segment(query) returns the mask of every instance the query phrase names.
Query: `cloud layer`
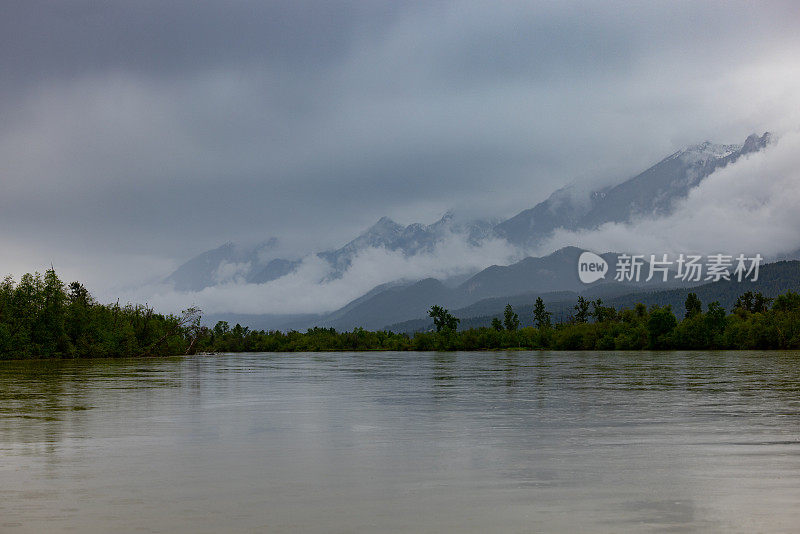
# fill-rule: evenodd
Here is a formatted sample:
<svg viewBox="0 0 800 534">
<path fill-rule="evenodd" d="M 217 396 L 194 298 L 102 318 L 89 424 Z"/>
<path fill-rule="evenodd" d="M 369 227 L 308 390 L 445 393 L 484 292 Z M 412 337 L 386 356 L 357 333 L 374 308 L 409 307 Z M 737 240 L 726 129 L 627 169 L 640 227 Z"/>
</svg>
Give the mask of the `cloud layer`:
<svg viewBox="0 0 800 534">
<path fill-rule="evenodd" d="M 747 155 L 736 162 L 713 173 L 691 191 L 687 199 L 679 204 L 671 215 L 664 217 L 639 219 L 626 224 L 608 223 L 591 232 L 558 231 L 538 252 L 546 252 L 565 245 L 577 245 L 591 250 L 645 253 L 760 254 L 765 257 L 774 257 L 800 250 L 800 166 L 800 130 L 786 134 L 762 151 Z"/>
<path fill-rule="evenodd" d="M 297 254 L 340 246 L 384 214 L 404 223 L 432 219 L 451 207 L 474 215 L 511 216 L 571 181 L 594 186 L 623 180 L 675 150 L 698 141 L 735 142 L 756 131 L 790 132 L 798 123 L 797 97 L 800 92 L 800 19 L 793 2 L 729 2 L 644 4 L 623 2 L 219 2 L 52 2 L 35 0 L 10 4 L 0 19 L 0 223 L 0 270 L 17 274 L 54 264 L 68 279 L 82 278 L 104 298 L 166 272 L 191 256 L 229 241 L 260 241 L 276 235 Z"/>
<path fill-rule="evenodd" d="M 400 280 L 413 281 L 429 277 L 444 279 L 455 276 L 470 274 L 495 264 L 507 264 L 520 258 L 520 252 L 503 240 L 490 238 L 479 245 L 470 245 L 464 235 L 450 234 L 440 241 L 432 251 L 409 256 L 397 251 L 373 247 L 362 250 L 353 258 L 350 266 L 340 278 L 330 278 L 331 269 L 328 263 L 315 255 L 306 256 L 297 270 L 276 280 L 261 284 L 249 284 L 234 275 L 242 267 L 235 264 L 224 265 L 222 274 L 227 282 L 196 292 L 177 292 L 166 286 L 154 286 L 136 289 L 136 294 L 149 293 L 148 302 L 160 309 L 169 310 L 192 303 L 208 314 L 225 313 L 271 314 L 320 313 L 336 310 L 379 285 Z"/>
<path fill-rule="evenodd" d="M 490 239 L 478 246 L 470 245 L 464 235 L 450 234 L 430 252 L 411 256 L 381 248 L 368 248 L 357 254 L 341 278 L 329 279 L 330 266 L 315 255 L 306 256 L 297 271 L 266 284 L 247 284 L 238 274 L 250 267 L 245 264 L 223 264 L 218 273 L 221 284 L 198 292 L 182 293 L 163 286 L 149 287 L 149 302 L 163 309 L 173 309 L 190 301 L 210 313 L 288 314 L 329 312 L 335 310 L 379 285 L 399 280 L 416 280 L 428 277 L 445 278 L 472 273 L 495 264 L 506 265 L 528 254 L 546 255 L 564 246 L 575 245 L 591 250 L 677 256 L 681 254 L 760 254 L 767 259 L 800 250 L 800 213 L 796 208 L 800 203 L 800 132 L 796 131 L 785 135 L 760 152 L 750 154 L 710 175 L 668 216 L 643 218 L 626 223 L 609 223 L 591 231 L 576 232 L 560 230 L 536 250 L 522 251 L 499 239 Z"/>
</svg>

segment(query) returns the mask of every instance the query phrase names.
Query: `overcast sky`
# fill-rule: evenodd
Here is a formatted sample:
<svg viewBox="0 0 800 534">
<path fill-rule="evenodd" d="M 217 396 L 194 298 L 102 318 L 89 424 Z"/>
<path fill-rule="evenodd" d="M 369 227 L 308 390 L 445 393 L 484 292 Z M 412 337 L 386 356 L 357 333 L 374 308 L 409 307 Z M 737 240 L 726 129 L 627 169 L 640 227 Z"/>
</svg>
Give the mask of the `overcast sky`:
<svg viewBox="0 0 800 534">
<path fill-rule="evenodd" d="M 0 271 L 17 275 L 54 264 L 67 279 L 80 278 L 91 286 L 134 283 L 164 274 L 189 257 L 227 241 L 248 242 L 277 236 L 288 249 L 300 251 L 340 246 L 384 214 L 402 223 L 434 221 L 450 208 L 470 215 L 507 217 L 530 207 L 566 183 L 606 184 L 627 178 L 681 147 L 708 139 L 724 143 L 742 142 L 750 132 L 792 132 L 800 123 L 800 11 L 794 2 L 546 2 L 263 2 L 9 0 L 4 3 L 0 36 Z"/>
</svg>

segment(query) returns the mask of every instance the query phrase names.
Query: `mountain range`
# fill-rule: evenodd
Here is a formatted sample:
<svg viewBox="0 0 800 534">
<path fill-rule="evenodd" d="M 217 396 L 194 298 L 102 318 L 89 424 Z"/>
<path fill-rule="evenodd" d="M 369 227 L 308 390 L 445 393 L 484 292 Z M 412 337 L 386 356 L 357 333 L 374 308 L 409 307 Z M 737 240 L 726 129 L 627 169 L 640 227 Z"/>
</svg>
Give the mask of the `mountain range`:
<svg viewBox="0 0 800 534">
<path fill-rule="evenodd" d="M 590 300 L 601 298 L 604 306 L 611 306 L 617 309 L 632 309 L 638 302 L 651 306 L 671 306 L 676 315 L 680 316 L 683 312 L 686 298 L 689 292 L 694 292 L 705 306 L 715 301 L 730 312 L 738 296 L 748 291 L 760 292 L 767 297 L 773 298 L 788 291 L 800 292 L 800 260 L 782 261 L 762 265 L 757 281 L 747 280 L 723 280 L 703 283 L 688 287 L 654 290 L 650 288 L 640 289 L 620 287 L 600 286 L 577 292 L 566 291 L 543 293 L 528 293 L 506 297 L 485 299 L 465 307 L 451 310 L 453 314 L 461 319 L 460 328 L 489 327 L 494 316 L 502 319 L 505 306 L 509 303 L 519 315 L 523 326 L 531 326 L 535 299 L 540 296 L 556 322 L 564 321 L 574 313 L 574 306 L 579 295 Z M 388 325 L 384 328 L 397 332 L 429 331 L 433 326 L 432 320 L 423 313 L 418 318 Z"/>
<path fill-rule="evenodd" d="M 538 258 L 530 257 L 508 266 L 493 266 L 481 271 L 455 287 L 449 287 L 437 279 L 429 278 L 412 283 L 394 286 L 372 292 L 327 315 L 315 318 L 314 325 L 346 330 L 360 326 L 369 329 L 380 329 L 389 324 L 400 322 L 406 319 L 425 316 L 431 305 L 437 304 L 452 308 L 460 308 L 488 298 L 523 294 L 532 295 L 556 291 L 577 293 L 590 290 L 600 294 L 617 294 L 648 287 L 671 287 L 654 279 L 648 283 L 643 280 L 637 283 L 618 283 L 611 280 L 599 280 L 591 284 L 583 284 L 578 277 L 578 259 L 583 250 L 573 247 L 567 247 L 547 256 Z M 606 253 L 601 256 L 611 266 L 616 265 L 618 253 Z M 642 270 L 646 273 L 650 265 L 645 261 Z M 296 327 L 305 327 L 301 322 Z"/>
<path fill-rule="evenodd" d="M 458 222 L 451 212 L 432 224 L 401 225 L 385 217 L 340 248 L 315 253 L 331 267 L 323 281 L 342 277 L 358 254 L 370 248 L 383 249 L 409 256 L 432 252 L 448 236 L 457 235 L 476 246 L 488 239 L 503 239 L 521 251 L 540 244 L 558 228 L 575 231 L 592 229 L 609 222 L 626 222 L 636 218 L 666 215 L 710 174 L 748 154 L 762 149 L 772 140 L 769 133 L 750 135 L 742 144 L 722 145 L 707 141 L 675 152 L 639 174 L 615 185 L 582 194 L 576 186 L 561 188 L 544 201 L 505 220 Z M 456 280 L 419 279 L 401 279 L 375 288 L 336 311 L 324 314 L 278 315 L 212 315 L 208 319 L 236 320 L 258 328 L 303 328 L 316 325 L 347 329 L 358 326 L 373 329 L 422 317 L 433 303 L 461 310 L 488 299 L 557 292 L 590 292 L 618 295 L 647 287 L 644 283 L 625 286 L 602 280 L 588 287 L 578 280 L 576 267 L 580 249 L 568 247 L 542 257 L 527 257 L 509 265 L 495 265 Z M 229 282 L 256 284 L 277 280 L 295 270 L 303 258 L 279 258 L 277 239 L 271 238 L 255 246 L 244 247 L 229 243 L 190 259 L 164 280 L 178 291 L 200 291 L 207 287 Z M 616 260 L 617 253 L 607 253 L 602 256 L 612 265 Z"/>
<path fill-rule="evenodd" d="M 669 214 L 677 202 L 686 197 L 691 189 L 716 170 L 734 162 L 742 156 L 763 149 L 769 142 L 772 135 L 768 132 L 760 137 L 752 133 L 742 145 L 719 145 L 707 141 L 676 152 L 639 174 L 617 185 L 594 191 L 587 195 L 581 196 L 574 186 L 563 188 L 553 193 L 547 200 L 498 224 L 494 229 L 497 234 L 518 245 L 536 245 L 559 228 L 570 230 L 592 229 L 608 222 L 627 222 L 638 216 L 657 216 Z"/>
</svg>

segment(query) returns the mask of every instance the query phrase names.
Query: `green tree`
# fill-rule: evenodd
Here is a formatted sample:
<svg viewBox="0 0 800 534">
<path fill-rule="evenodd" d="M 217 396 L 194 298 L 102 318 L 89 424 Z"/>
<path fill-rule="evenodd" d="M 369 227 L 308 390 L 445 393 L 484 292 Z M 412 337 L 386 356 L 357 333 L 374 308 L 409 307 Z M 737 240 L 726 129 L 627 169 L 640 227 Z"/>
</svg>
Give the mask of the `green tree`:
<svg viewBox="0 0 800 534">
<path fill-rule="evenodd" d="M 727 324 L 727 319 L 725 310 L 717 300 L 709 304 L 705 317 L 707 335 L 712 348 L 717 348 L 723 344 L 721 338 Z"/>
<path fill-rule="evenodd" d="M 760 313 L 765 312 L 768 310 L 773 299 L 765 296 L 760 292 L 756 292 L 754 297 L 753 310 L 751 310 L 755 313 Z"/>
<path fill-rule="evenodd" d="M 575 312 L 573 319 L 574 322 L 580 324 L 587 323 L 590 315 L 589 309 L 590 303 L 587 299 L 579 295 L 577 304 L 574 306 Z"/>
<path fill-rule="evenodd" d="M 92 309 L 96 304 L 87 289 L 79 281 L 75 281 L 69 284 L 67 295 L 67 305 L 65 321 L 65 330 L 77 352 L 82 353 L 87 351 L 92 342 L 92 334 L 95 326 L 92 321 Z"/>
<path fill-rule="evenodd" d="M 795 311 L 800 311 L 800 294 L 790 291 L 775 298 L 772 309 L 776 311 L 788 312 Z"/>
<path fill-rule="evenodd" d="M 702 312 L 702 304 L 696 293 L 690 292 L 687 297 L 685 303 L 685 313 L 684 318 L 687 319 L 696 316 Z"/>
<path fill-rule="evenodd" d="M 491 322 L 491 327 L 496 331 L 502 331 L 504 328 L 502 323 L 499 318 L 495 317 L 494 317 Z"/>
<path fill-rule="evenodd" d="M 734 309 L 746 310 L 751 313 L 761 313 L 768 310 L 772 299 L 765 296 L 760 292 L 748 291 L 738 297 L 734 305 Z"/>
<path fill-rule="evenodd" d="M 753 295 L 752 291 L 748 291 L 738 296 L 734 305 L 734 309 L 744 310 L 745 311 L 752 312 L 753 304 Z"/>
<path fill-rule="evenodd" d="M 56 274 L 55 270 L 52 268 L 45 271 L 42 290 L 43 294 L 42 308 L 37 325 L 39 330 L 38 334 L 43 346 L 43 350 L 54 355 L 62 355 L 68 351 L 69 344 L 65 329 L 65 308 L 67 297 L 62 283 Z"/>
<path fill-rule="evenodd" d="M 617 316 L 616 310 L 612 307 L 603 306 L 603 301 L 599 298 L 591 303 L 593 310 L 591 314 L 595 322 L 600 323 L 608 321 L 614 321 Z"/>
<path fill-rule="evenodd" d="M 676 328 L 671 335 L 671 347 L 685 349 L 701 349 L 708 348 L 710 342 L 708 332 L 704 315 L 701 312 L 685 318 L 679 322 Z"/>
<path fill-rule="evenodd" d="M 647 324 L 650 335 L 650 347 L 657 349 L 667 348 L 668 344 L 669 336 L 677 325 L 677 320 L 672 311 L 671 306 L 655 307 L 650 313 Z"/>
<path fill-rule="evenodd" d="M 444 330 L 449 331 L 454 331 L 457 329 L 459 321 L 461 320 L 450 314 L 448 310 L 438 305 L 433 305 L 429 311 L 428 315 L 433 318 L 437 333 Z"/>
<path fill-rule="evenodd" d="M 513 310 L 512 306 L 508 303 L 504 311 L 504 319 L 503 323 L 506 330 L 511 331 L 516 331 L 519 327 L 520 323 L 518 315 Z"/>
<path fill-rule="evenodd" d="M 534 308 L 534 323 L 537 329 L 550 328 L 551 326 L 551 319 L 552 313 L 547 311 L 544 303 L 541 297 L 537 297 Z"/>
<path fill-rule="evenodd" d="M 77 281 L 75 281 L 69 284 L 67 299 L 70 304 L 78 303 L 84 306 L 88 306 L 94 303 L 94 302 L 89 292 L 84 285 Z"/>
</svg>

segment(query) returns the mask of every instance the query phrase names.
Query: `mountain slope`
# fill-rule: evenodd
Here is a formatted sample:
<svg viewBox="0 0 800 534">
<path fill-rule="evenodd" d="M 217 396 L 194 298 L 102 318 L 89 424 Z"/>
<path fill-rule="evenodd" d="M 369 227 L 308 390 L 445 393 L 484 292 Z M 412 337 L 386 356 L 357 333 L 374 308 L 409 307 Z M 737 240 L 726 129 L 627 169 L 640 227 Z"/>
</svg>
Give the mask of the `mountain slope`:
<svg viewBox="0 0 800 534">
<path fill-rule="evenodd" d="M 383 248 L 390 251 L 398 251 L 405 255 L 410 256 L 420 253 L 433 251 L 436 245 L 449 235 L 454 234 L 463 235 L 471 244 L 476 244 L 491 234 L 493 226 L 491 222 L 481 221 L 457 222 L 452 213 L 448 212 L 439 220 L 429 225 L 414 223 L 405 227 L 384 216 L 367 230 L 340 248 L 319 253 L 318 256 L 326 260 L 333 268 L 332 278 L 339 277 L 350 265 L 354 257 L 360 252 L 368 248 Z"/>
<path fill-rule="evenodd" d="M 327 282 L 341 277 L 360 253 L 369 248 L 379 248 L 409 256 L 434 251 L 438 245 L 453 235 L 461 236 L 474 244 L 499 235 L 520 246 L 535 244 L 560 227 L 575 230 L 592 228 L 604 223 L 624 221 L 637 216 L 654 216 L 670 212 L 676 203 L 713 172 L 747 154 L 763 149 L 770 142 L 770 133 L 760 136 L 750 135 L 742 145 L 717 145 L 707 142 L 676 152 L 645 171 L 615 186 L 596 191 L 583 202 L 570 187 L 556 191 L 547 200 L 497 225 L 487 222 L 457 222 L 450 212 L 430 225 L 421 224 L 401 225 L 385 217 L 340 248 L 317 253 L 332 267 L 318 282 Z M 358 326 L 379 328 L 387 324 L 413 318 L 434 304 L 460 309 L 486 299 L 514 295 L 562 291 L 585 292 L 591 289 L 579 281 L 576 267 L 580 249 L 567 247 L 547 256 L 526 258 L 511 265 L 495 265 L 476 273 L 458 285 L 454 281 L 422 280 L 398 280 L 375 288 L 332 313 L 316 315 L 300 314 L 290 327 L 301 328 L 315 324 L 348 329 Z M 231 281 L 258 284 L 274 281 L 296 270 L 301 261 L 277 257 L 275 238 L 253 248 L 239 247 L 230 243 L 202 254 L 183 265 L 166 279 L 180 291 L 199 291 L 206 287 Z M 611 266 L 616 262 L 616 254 L 605 254 L 605 259 Z M 314 292 L 316 281 L 308 281 L 308 292 Z M 274 324 L 281 316 L 272 316 L 269 324 Z"/>
<path fill-rule="evenodd" d="M 695 292 L 705 307 L 716 300 L 727 310 L 731 310 L 738 296 L 748 291 L 759 292 L 771 298 L 789 291 L 800 292 L 800 260 L 775 262 L 761 266 L 758 281 L 745 280 L 741 282 L 722 280 L 695 286 L 655 291 L 643 291 L 624 286 L 616 287 L 611 283 L 594 287 L 582 292 L 527 293 L 483 300 L 469 306 L 452 310 L 453 314 L 461 319 L 460 328 L 489 326 L 493 317 L 501 317 L 506 304 L 511 304 L 519 315 L 523 326 L 530 326 L 533 314 L 533 304 L 537 297 L 542 297 L 556 322 L 567 319 L 572 313 L 579 294 L 588 299 L 602 298 L 605 305 L 612 306 L 617 309 L 632 308 L 639 302 L 648 305 L 671 306 L 677 316 L 682 317 L 685 301 L 689 292 Z M 387 329 L 399 332 L 410 332 L 428 330 L 433 326 L 430 319 L 422 315 L 416 319 L 387 325 Z"/>
<path fill-rule="evenodd" d="M 228 243 L 194 257 L 176 269 L 164 281 L 179 291 L 200 291 L 205 288 L 225 282 L 236 281 L 259 284 L 276 280 L 296 270 L 302 261 L 276 257 L 277 239 L 273 238 L 253 247 L 249 247 Z M 326 279 L 339 278 L 350 266 L 353 259 L 361 252 L 369 248 L 380 248 L 401 253 L 408 256 L 433 251 L 436 245 L 449 236 L 455 234 L 462 236 L 470 243 L 475 245 L 492 234 L 494 223 L 490 221 L 478 221 L 458 222 L 452 213 L 448 212 L 440 220 L 428 225 L 416 223 L 404 227 L 385 216 L 354 239 L 339 248 L 317 253 L 317 256 L 327 261 L 331 267 L 331 273 Z"/>
<path fill-rule="evenodd" d="M 455 295 L 453 289 L 447 287 L 438 280 L 430 278 L 402 287 L 394 287 L 381 291 L 353 306 L 348 305 L 346 310 L 334 312 L 321 320 L 319 326 L 333 327 L 342 330 L 349 330 L 356 327 L 362 327 L 368 329 L 380 329 L 390 322 L 396 322 L 413 317 L 418 317 L 426 314 L 432 303 L 443 302 L 450 302 Z"/>
<path fill-rule="evenodd" d="M 754 134 L 748 137 L 742 145 L 718 145 L 707 141 L 676 152 L 643 172 L 615 186 L 592 192 L 585 200 L 573 187 L 559 189 L 543 202 L 497 225 L 494 232 L 512 243 L 522 246 L 536 245 L 551 234 L 557 227 L 569 230 L 592 229 L 606 222 L 624 222 L 641 215 L 656 216 L 670 213 L 677 202 L 687 196 L 688 192 L 714 171 L 735 161 L 746 154 L 763 149 L 772 139 L 768 132 L 759 137 Z"/>
<path fill-rule="evenodd" d="M 238 277 L 246 279 L 252 274 L 252 265 L 260 263 L 263 256 L 269 256 L 277 244 L 277 239 L 272 238 L 253 247 L 242 247 L 230 242 L 194 257 L 179 267 L 164 280 L 180 291 L 199 291 L 205 288 L 234 279 Z M 259 278 L 263 280 L 268 277 L 263 274 Z"/>
<path fill-rule="evenodd" d="M 431 278 L 412 284 L 399 285 L 385 289 L 375 288 L 368 295 L 355 300 L 338 310 L 323 317 L 316 325 L 348 330 L 355 327 L 376 328 L 424 316 L 432 305 L 440 305 L 450 308 L 462 308 L 487 298 L 511 295 L 562 292 L 597 292 L 601 294 L 617 294 L 630 291 L 637 287 L 665 287 L 664 283 L 656 281 L 625 284 L 613 282 L 613 273 L 609 273 L 606 280 L 600 280 L 591 284 L 584 284 L 577 278 L 578 259 L 583 250 L 575 247 L 565 247 L 548 256 L 527 258 L 508 266 L 492 266 L 480 272 L 456 287 L 450 288 L 440 281 Z M 617 253 L 607 253 L 602 255 L 612 269 L 617 259 Z M 649 265 L 645 261 L 641 272 L 646 273 Z M 298 329 L 314 325 L 308 324 L 297 324 Z"/>
</svg>

